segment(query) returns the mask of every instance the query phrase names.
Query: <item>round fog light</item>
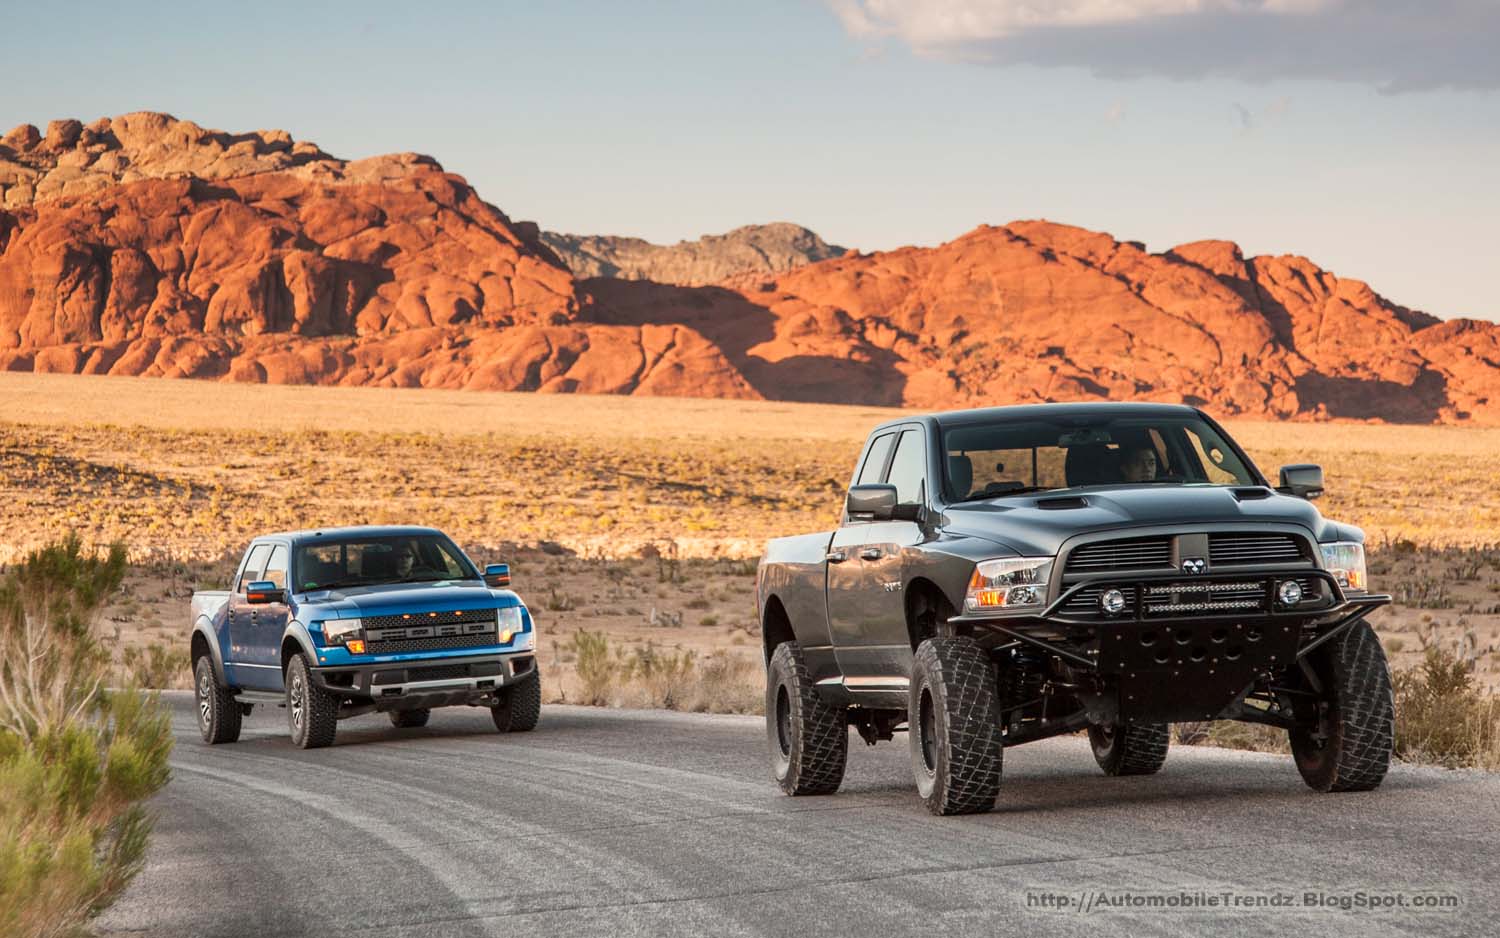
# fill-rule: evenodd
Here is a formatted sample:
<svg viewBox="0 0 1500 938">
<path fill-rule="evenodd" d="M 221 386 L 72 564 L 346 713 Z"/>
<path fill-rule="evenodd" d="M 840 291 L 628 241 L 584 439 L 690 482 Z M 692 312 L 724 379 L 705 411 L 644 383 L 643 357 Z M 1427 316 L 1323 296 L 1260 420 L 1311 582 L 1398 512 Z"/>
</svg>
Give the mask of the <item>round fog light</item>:
<svg viewBox="0 0 1500 938">
<path fill-rule="evenodd" d="M 1297 605 L 1303 598 L 1303 589 L 1298 581 L 1285 581 L 1280 584 L 1278 593 L 1281 603 L 1288 606 Z"/>
<path fill-rule="evenodd" d="M 1117 614 L 1123 611 L 1126 605 L 1126 600 L 1122 591 L 1118 589 L 1108 589 L 1100 596 L 1100 606 L 1106 613 Z"/>
</svg>

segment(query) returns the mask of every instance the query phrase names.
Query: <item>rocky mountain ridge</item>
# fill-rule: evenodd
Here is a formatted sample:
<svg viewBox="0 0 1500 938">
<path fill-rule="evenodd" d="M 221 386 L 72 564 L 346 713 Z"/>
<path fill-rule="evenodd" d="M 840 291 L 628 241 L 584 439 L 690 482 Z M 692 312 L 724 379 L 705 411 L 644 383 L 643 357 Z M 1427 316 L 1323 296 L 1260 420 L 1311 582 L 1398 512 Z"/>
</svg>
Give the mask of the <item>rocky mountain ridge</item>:
<svg viewBox="0 0 1500 938">
<path fill-rule="evenodd" d="M 1367 285 L 1292 256 L 1246 258 L 1230 241 L 1196 242 L 1158 253 L 1108 235 L 1039 220 L 982 227 L 939 247 L 844 254 L 794 225 L 739 229 L 705 255 L 704 241 L 663 261 L 655 245 L 622 247 L 617 239 L 552 236 L 510 218 L 430 157 L 407 153 L 346 162 L 278 130 L 233 135 L 149 111 L 92 122 L 54 121 L 44 133 L 26 124 L 0 137 L 0 368 L 275 382 L 789 399 L 940 408 L 1036 400 L 1137 399 L 1189 401 L 1230 416 L 1500 424 L 1500 326 L 1467 320 L 1444 320 L 1388 302 Z M 760 252 L 750 269 L 715 264 Z"/>
</svg>

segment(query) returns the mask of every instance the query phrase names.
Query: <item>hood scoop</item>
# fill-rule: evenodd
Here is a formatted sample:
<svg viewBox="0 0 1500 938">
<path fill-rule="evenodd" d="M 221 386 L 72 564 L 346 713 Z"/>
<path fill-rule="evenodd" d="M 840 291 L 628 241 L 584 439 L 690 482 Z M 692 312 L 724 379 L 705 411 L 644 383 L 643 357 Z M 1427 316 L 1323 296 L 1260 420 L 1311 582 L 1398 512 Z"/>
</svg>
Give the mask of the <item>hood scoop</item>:
<svg viewBox="0 0 1500 938">
<path fill-rule="evenodd" d="M 1047 510 L 1066 510 L 1086 508 L 1089 502 L 1083 496 L 1063 496 L 1061 497 L 1045 498 L 1037 499 L 1036 508 Z"/>
<path fill-rule="evenodd" d="M 1268 488 L 1256 486 L 1258 487 L 1236 488 L 1232 490 L 1232 494 L 1238 501 L 1259 500 L 1270 498 L 1272 493 Z"/>
</svg>

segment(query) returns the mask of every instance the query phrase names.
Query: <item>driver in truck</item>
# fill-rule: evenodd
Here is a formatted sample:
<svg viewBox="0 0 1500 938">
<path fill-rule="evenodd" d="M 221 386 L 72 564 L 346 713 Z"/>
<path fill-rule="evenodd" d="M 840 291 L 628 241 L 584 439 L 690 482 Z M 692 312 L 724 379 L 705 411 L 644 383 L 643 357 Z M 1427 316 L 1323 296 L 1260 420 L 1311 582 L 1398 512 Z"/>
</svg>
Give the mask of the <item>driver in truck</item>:
<svg viewBox="0 0 1500 938">
<path fill-rule="evenodd" d="M 1158 468 L 1157 453 L 1149 445 L 1126 449 L 1122 463 L 1122 474 L 1125 482 L 1142 482 L 1156 479 Z"/>
</svg>

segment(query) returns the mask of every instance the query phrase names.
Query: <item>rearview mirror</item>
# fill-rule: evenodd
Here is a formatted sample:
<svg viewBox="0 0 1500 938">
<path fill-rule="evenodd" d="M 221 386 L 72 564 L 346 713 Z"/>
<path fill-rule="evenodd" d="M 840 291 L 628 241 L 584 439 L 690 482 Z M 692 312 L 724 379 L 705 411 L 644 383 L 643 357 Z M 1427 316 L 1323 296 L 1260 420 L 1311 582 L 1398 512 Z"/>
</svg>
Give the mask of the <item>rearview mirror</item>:
<svg viewBox="0 0 1500 938">
<path fill-rule="evenodd" d="M 896 486 L 888 484 L 867 484 L 850 487 L 846 500 L 846 510 L 851 519 L 880 521 L 892 519 L 898 500 Z"/>
<path fill-rule="evenodd" d="M 269 604 L 285 602 L 285 590 L 278 586 L 274 581 L 263 580 L 249 582 L 246 587 L 246 601 L 250 604 Z"/>
<path fill-rule="evenodd" d="M 497 563 L 487 565 L 484 570 L 484 580 L 487 586 L 494 588 L 507 588 L 511 585 L 509 564 Z"/>
<path fill-rule="evenodd" d="M 1279 474 L 1279 482 L 1278 491 L 1309 500 L 1315 499 L 1322 495 L 1324 490 L 1324 478 L 1321 466 L 1313 464 L 1294 464 L 1281 467 Z"/>
</svg>

